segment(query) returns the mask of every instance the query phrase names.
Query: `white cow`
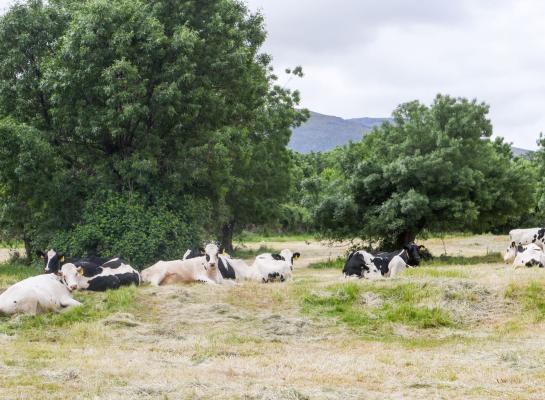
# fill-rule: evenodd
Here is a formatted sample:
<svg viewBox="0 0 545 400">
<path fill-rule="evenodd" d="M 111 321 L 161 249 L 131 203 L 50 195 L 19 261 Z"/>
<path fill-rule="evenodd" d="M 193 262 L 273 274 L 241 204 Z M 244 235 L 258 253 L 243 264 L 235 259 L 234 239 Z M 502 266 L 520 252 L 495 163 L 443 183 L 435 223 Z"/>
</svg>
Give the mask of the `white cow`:
<svg viewBox="0 0 545 400">
<path fill-rule="evenodd" d="M 141 272 L 142 281 L 147 282 L 155 286 L 179 282 L 202 282 L 210 284 L 220 284 L 223 280 L 218 268 L 218 256 L 219 248 L 214 244 L 208 244 L 205 248 L 205 256 L 197 257 L 184 260 L 160 261 Z"/>
<path fill-rule="evenodd" d="M 13 285 L 0 295 L 0 315 L 26 314 L 30 314 L 34 315 L 50 311 L 57 311 L 61 309 L 80 305 L 82 304 L 71 297 L 71 291 L 77 288 L 76 275 L 44 274 L 25 279 Z"/>
<path fill-rule="evenodd" d="M 545 267 L 545 254 L 542 248 L 535 243 L 532 243 L 525 246 L 519 246 L 517 252 L 516 256 L 513 263 L 514 268 L 526 267 L 530 267 L 537 266 L 541 268 Z"/>
<path fill-rule="evenodd" d="M 510 243 L 504 255 L 504 261 L 507 263 L 513 262 L 513 261 L 517 255 L 519 246 L 523 245 L 522 246 L 534 243 L 541 248 L 545 250 L 545 228 L 530 228 L 526 229 L 515 229 L 510 231 L 509 234 L 510 239 L 509 243 Z"/>
<path fill-rule="evenodd" d="M 240 259 L 232 259 L 228 254 L 219 255 L 219 269 L 223 279 L 248 280 L 261 282 L 263 277 L 260 272 L 258 268 L 254 265 L 249 266 L 244 260 Z"/>
<path fill-rule="evenodd" d="M 293 262 L 301 256 L 299 252 L 294 253 L 288 249 L 284 249 L 277 254 L 275 253 L 263 253 L 256 256 L 256 259 L 267 260 L 271 260 L 284 261 L 288 262 L 293 270 Z"/>
</svg>

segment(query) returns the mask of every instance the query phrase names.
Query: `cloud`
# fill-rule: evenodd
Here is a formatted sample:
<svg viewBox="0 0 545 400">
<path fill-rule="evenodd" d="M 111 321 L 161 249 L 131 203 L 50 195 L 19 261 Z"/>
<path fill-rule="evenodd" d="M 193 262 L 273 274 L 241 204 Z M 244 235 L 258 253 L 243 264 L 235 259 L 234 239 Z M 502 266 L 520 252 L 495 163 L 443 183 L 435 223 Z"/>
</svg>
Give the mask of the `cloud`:
<svg viewBox="0 0 545 400">
<path fill-rule="evenodd" d="M 539 131 L 545 131 L 545 44 L 545 28 L 540 17 L 545 14 L 545 4 L 537 0 L 508 0 L 450 1 L 440 0 L 408 1 L 404 0 L 324 1 L 249 0 L 248 4 L 251 10 L 263 9 L 269 35 L 264 50 L 272 54 L 277 69 L 300 64 L 304 67 L 305 78 L 292 85 L 302 91 L 303 105 L 318 112 L 346 117 L 387 116 L 400 103 L 416 99 L 428 104 L 438 92 L 477 99 L 491 105 L 490 115 L 496 133 L 518 146 L 535 149 Z"/>
</svg>

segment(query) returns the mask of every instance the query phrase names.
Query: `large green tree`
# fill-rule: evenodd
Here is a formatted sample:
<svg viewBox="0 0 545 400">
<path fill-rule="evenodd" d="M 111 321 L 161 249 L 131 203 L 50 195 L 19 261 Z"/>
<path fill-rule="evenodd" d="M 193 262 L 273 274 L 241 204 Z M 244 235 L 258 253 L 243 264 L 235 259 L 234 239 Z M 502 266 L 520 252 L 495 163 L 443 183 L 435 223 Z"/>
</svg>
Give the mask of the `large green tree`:
<svg viewBox="0 0 545 400">
<path fill-rule="evenodd" d="M 527 163 L 513 159 L 509 146 L 498 139 L 491 141 L 492 125 L 487 117 L 488 105 L 460 98 L 438 95 L 430 107 L 415 101 L 401 105 L 394 111 L 392 122 L 386 123 L 366 136 L 357 148 L 358 152 L 348 151 L 343 167 L 347 183 L 335 194 L 326 198 L 316 212 L 317 224 L 327 235 L 337 237 L 357 236 L 365 239 L 381 241 L 384 247 L 399 246 L 412 240 L 423 231 L 446 232 L 456 230 L 483 232 L 505 225 L 514 217 L 528 212 L 534 205 L 533 184 Z"/>
<path fill-rule="evenodd" d="M 290 165 L 286 149 L 291 127 L 304 120 L 305 112 L 295 110 L 300 95 L 276 84 L 269 56 L 259 53 L 265 37 L 262 15 L 250 13 L 242 2 L 233 0 L 187 1 L 91 0 L 82 2 L 57 0 L 48 3 L 32 0 L 13 7 L 0 19 L 0 115 L 10 116 L 15 123 L 31 127 L 34 135 L 52 148 L 50 156 L 55 159 L 51 192 L 40 194 L 41 198 L 68 205 L 55 210 L 58 223 L 50 233 L 36 238 L 41 246 L 52 243 L 76 251 L 120 251 L 129 258 L 139 251 L 133 247 L 111 248 L 107 221 L 124 225 L 116 228 L 120 243 L 131 242 L 123 237 L 137 226 L 146 238 L 158 234 L 151 221 L 164 221 L 163 241 L 147 251 L 148 259 L 137 256 L 141 263 L 163 255 L 175 256 L 192 241 L 185 233 L 188 226 L 198 225 L 214 236 L 222 236 L 229 247 L 234 227 L 250 220 L 263 221 L 271 217 L 284 195 L 279 182 L 290 179 L 280 173 Z M 54 196 L 60 190 L 65 191 L 64 200 Z M 126 218 L 125 210 L 134 210 L 131 218 Z M 179 225 L 169 223 L 173 218 L 180 221 Z M 133 220 L 140 217 L 144 219 L 136 225 Z M 35 199 L 31 192 L 27 202 Z"/>
</svg>

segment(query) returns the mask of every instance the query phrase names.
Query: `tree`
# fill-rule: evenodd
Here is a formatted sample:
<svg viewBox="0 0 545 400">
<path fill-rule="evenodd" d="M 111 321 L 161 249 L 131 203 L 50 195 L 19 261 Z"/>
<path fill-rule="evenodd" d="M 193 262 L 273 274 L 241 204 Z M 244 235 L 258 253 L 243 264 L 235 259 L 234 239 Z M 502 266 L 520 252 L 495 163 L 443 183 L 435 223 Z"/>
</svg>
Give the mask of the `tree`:
<svg viewBox="0 0 545 400">
<path fill-rule="evenodd" d="M 532 181 L 527 179 L 525 166 L 513 159 L 510 149 L 500 140 L 490 141 L 492 126 L 487 117 L 488 105 L 460 98 L 438 95 L 430 107 L 414 102 L 402 104 L 393 113 L 393 122 L 384 124 L 365 137 L 362 142 L 359 162 L 343 164 L 348 183 L 338 193 L 325 199 L 315 213 L 319 228 L 331 237 L 357 236 L 371 240 L 378 240 L 386 247 L 397 247 L 414 240 L 417 235 L 425 230 L 439 232 L 458 230 L 487 231 L 506 224 L 510 218 L 527 212 L 533 206 Z"/>
<path fill-rule="evenodd" d="M 296 110 L 300 95 L 275 84 L 270 57 L 259 52 L 265 37 L 262 15 L 250 13 L 242 3 L 234 0 L 186 1 L 93 0 L 82 2 L 58 0 L 47 3 L 34 0 L 11 8 L 0 20 L 0 39 L 4 39 L 0 48 L 0 77 L 0 116 L 8 115 L 18 124 L 27 124 L 30 133 L 51 147 L 54 169 L 51 173 L 50 191 L 43 196 L 51 199 L 55 192 L 66 190 L 68 206 L 57 211 L 55 228 L 36 238 L 39 246 L 56 245 L 72 251 L 122 251 L 124 256 L 146 262 L 133 246 L 115 250 L 107 241 L 102 221 L 130 221 L 141 216 L 140 228 L 152 220 L 163 221 L 162 241 L 148 251 L 149 262 L 160 253 L 180 257 L 185 248 L 205 235 L 220 236 L 226 225 L 248 219 L 265 220 L 277 210 L 282 192 L 276 190 L 289 161 L 285 146 L 289 140 L 290 128 L 304 119 L 305 112 Z M 119 243 L 128 243 L 129 229 L 120 229 Z M 120 204 L 135 212 L 127 219 Z M 31 204 L 35 197 L 29 192 L 27 202 Z M 271 174 L 276 181 L 260 178 Z M 95 218 L 92 210 L 102 213 Z M 173 217 L 180 223 L 170 224 Z"/>
</svg>

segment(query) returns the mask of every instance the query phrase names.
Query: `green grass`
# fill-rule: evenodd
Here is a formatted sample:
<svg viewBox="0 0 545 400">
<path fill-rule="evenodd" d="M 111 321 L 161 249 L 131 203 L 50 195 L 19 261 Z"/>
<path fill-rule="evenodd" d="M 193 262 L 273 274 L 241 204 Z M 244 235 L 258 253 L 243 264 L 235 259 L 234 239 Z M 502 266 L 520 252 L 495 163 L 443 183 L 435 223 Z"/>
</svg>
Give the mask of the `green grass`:
<svg viewBox="0 0 545 400">
<path fill-rule="evenodd" d="M 8 262 L 0 264 L 0 291 L 10 286 L 15 283 L 31 276 L 37 275 L 43 271 L 39 267 L 26 265 L 20 262 L 16 261 L 17 262 Z"/>
<path fill-rule="evenodd" d="M 103 293 L 79 291 L 74 293 L 74 298 L 82 303 L 82 306 L 76 307 L 57 313 L 52 313 L 35 316 L 0 317 L 0 333 L 8 334 L 21 333 L 32 336 L 42 335 L 44 331 L 50 331 L 83 321 L 93 321 L 106 317 L 112 313 L 129 310 L 134 303 L 137 293 L 137 288 L 132 286 L 108 291 Z M 41 273 L 41 269 L 19 263 L 2 263 L 0 267 L 0 286 L 2 290 L 15 283 L 28 277 Z"/>
<path fill-rule="evenodd" d="M 308 268 L 315 269 L 341 269 L 344 267 L 345 259 L 340 257 L 333 260 L 329 260 L 321 262 L 313 263 L 308 266 Z"/>
<path fill-rule="evenodd" d="M 231 255 L 234 258 L 252 258 L 259 254 L 264 253 L 278 253 L 278 251 L 274 249 L 270 248 L 266 246 L 261 246 L 257 249 L 241 248 L 235 248 L 235 249 Z"/>
<path fill-rule="evenodd" d="M 432 260 L 424 261 L 420 264 L 423 266 L 435 266 L 458 265 L 473 265 L 489 263 L 499 263 L 503 261 L 501 254 L 496 252 L 494 252 L 486 255 L 478 256 L 465 257 L 461 256 L 450 256 L 442 255 L 438 257 L 434 257 Z"/>
<path fill-rule="evenodd" d="M 545 284 L 537 282 L 531 282 L 533 283 L 521 284 L 517 284 L 513 283 L 508 286 L 505 292 L 505 297 L 508 299 L 514 300 L 520 303 L 523 307 L 524 311 L 530 313 L 536 322 L 541 322 L 545 320 Z"/>
<path fill-rule="evenodd" d="M 46 331 L 47 336 L 55 333 L 57 328 L 64 328 L 79 322 L 90 322 L 104 318 L 113 313 L 129 310 L 135 300 L 137 292 L 137 287 L 131 286 L 103 292 L 105 293 L 89 292 L 79 292 L 74 295 L 74 298 L 82 303 L 82 306 L 74 307 L 64 311 L 56 313 L 50 313 L 33 316 L 20 316 L 16 318 L 0 317 L 0 333 L 11 335 L 17 333 L 32 337 L 42 337 Z"/>
<path fill-rule="evenodd" d="M 425 277 L 438 278 L 449 278 L 468 279 L 472 276 L 469 273 L 461 270 L 455 270 L 443 268 L 431 267 L 419 267 L 417 268 L 410 268 L 404 271 L 403 275 L 409 277 L 414 277 L 421 278 Z"/>
<path fill-rule="evenodd" d="M 403 283 L 391 285 L 366 284 L 350 282 L 345 284 L 329 286 L 326 293 L 307 293 L 302 296 L 301 303 L 303 312 L 316 316 L 333 318 L 337 321 L 353 329 L 365 337 L 385 339 L 392 336 L 395 324 L 400 324 L 420 329 L 425 329 L 445 327 L 454 327 L 458 324 L 448 311 L 436 306 L 429 306 L 441 298 L 441 290 L 437 287 L 428 284 L 424 285 L 413 283 Z M 364 300 L 367 296 L 372 300 Z"/>
</svg>

